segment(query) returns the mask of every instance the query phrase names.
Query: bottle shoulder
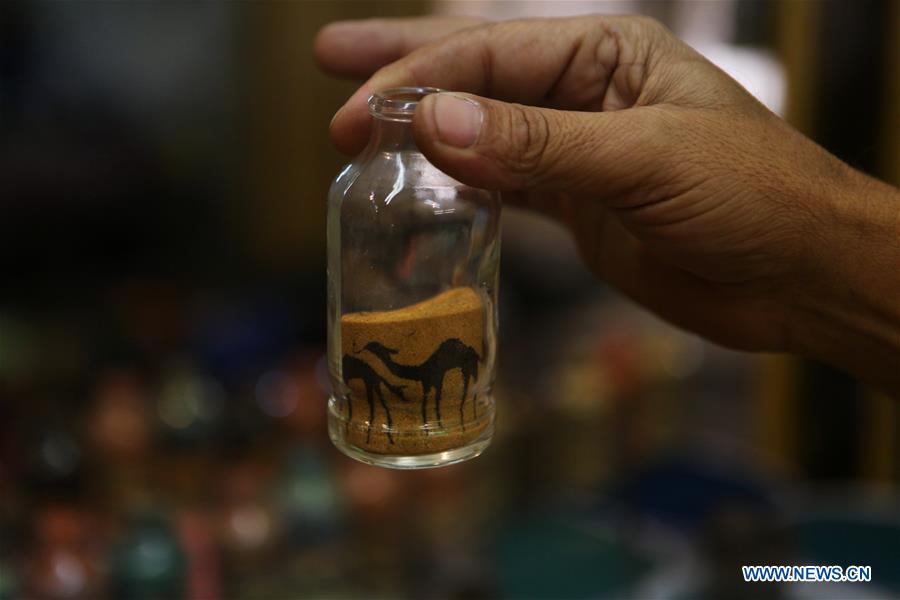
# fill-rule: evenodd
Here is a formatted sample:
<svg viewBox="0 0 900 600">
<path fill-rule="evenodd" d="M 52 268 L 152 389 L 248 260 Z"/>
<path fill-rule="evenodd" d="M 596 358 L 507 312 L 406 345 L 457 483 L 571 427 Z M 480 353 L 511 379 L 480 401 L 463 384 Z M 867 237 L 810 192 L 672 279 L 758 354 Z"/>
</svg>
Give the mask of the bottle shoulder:
<svg viewBox="0 0 900 600">
<path fill-rule="evenodd" d="M 499 205 L 499 193 L 470 187 L 445 174 L 432 164 L 420 153 L 404 152 L 374 152 L 360 157 L 344 167 L 333 182 L 330 193 L 330 201 L 340 203 L 363 203 L 374 206 L 388 208 L 410 203 L 425 203 L 438 210 L 447 205 L 462 202 L 474 201 L 486 206 Z"/>
<path fill-rule="evenodd" d="M 328 194 L 329 199 L 339 198 L 345 194 L 347 190 L 351 187 L 358 176 L 359 172 L 359 163 L 351 162 L 342 167 L 338 174 L 331 183 Z"/>
</svg>

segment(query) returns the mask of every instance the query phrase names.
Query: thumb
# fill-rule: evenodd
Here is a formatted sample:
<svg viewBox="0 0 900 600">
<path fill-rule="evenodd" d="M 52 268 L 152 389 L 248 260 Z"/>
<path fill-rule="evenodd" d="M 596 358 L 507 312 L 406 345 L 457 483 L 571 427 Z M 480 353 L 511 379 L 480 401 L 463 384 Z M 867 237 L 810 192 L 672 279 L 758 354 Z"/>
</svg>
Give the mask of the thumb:
<svg viewBox="0 0 900 600">
<path fill-rule="evenodd" d="M 513 104 L 455 92 L 443 92 L 426 96 L 420 103 L 414 117 L 414 135 L 418 146 L 429 160 L 447 174 L 471 186 L 502 191 L 544 191 L 610 194 L 635 187 L 647 176 L 644 167 L 650 164 L 654 137 L 651 133 L 652 109 L 641 108 L 599 113 L 564 111 Z M 651 117 L 636 125 L 634 116 L 638 110 Z"/>
</svg>

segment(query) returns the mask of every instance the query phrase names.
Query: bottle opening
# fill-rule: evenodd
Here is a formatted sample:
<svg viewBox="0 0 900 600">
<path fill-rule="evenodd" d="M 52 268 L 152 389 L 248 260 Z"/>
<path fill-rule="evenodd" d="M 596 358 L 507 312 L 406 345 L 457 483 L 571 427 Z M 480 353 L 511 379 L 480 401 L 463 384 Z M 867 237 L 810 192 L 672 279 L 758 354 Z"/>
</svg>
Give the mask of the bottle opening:
<svg viewBox="0 0 900 600">
<path fill-rule="evenodd" d="M 410 122 L 417 106 L 419 101 L 427 95 L 445 91 L 439 88 L 429 87 L 398 87 L 377 92 L 369 97 L 368 103 L 369 111 L 374 117 L 385 120 L 404 122 Z"/>
</svg>

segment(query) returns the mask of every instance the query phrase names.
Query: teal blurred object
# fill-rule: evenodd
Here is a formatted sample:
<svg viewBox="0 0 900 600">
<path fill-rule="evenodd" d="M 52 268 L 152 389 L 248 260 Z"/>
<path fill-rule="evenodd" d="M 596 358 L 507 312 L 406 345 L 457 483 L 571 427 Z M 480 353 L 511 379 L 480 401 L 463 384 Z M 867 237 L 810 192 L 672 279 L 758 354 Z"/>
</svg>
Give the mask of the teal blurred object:
<svg viewBox="0 0 900 600">
<path fill-rule="evenodd" d="M 323 458 L 321 449 L 313 445 L 299 445 L 295 451 L 283 474 L 276 493 L 279 508 L 286 519 L 292 541 L 300 546 L 310 543 L 316 543 L 327 540 L 338 534 L 343 521 L 343 508 L 341 498 L 333 477 L 333 472 Z"/>
<path fill-rule="evenodd" d="M 113 597 L 131 600 L 175 600 L 185 597 L 186 556 L 165 520 L 155 515 L 141 515 L 132 521 L 129 530 L 122 541 L 113 549 L 112 564 Z"/>
<path fill-rule="evenodd" d="M 853 515 L 848 510 L 840 513 L 802 518 L 794 525 L 799 552 L 813 564 L 848 566 L 853 565 L 867 565 L 872 567 L 872 584 L 900 594 L 900 515 L 877 516 L 864 513 Z"/>
<path fill-rule="evenodd" d="M 616 597 L 626 595 L 653 566 L 652 561 L 639 555 L 631 549 L 605 524 L 601 522 L 553 517 L 537 518 L 517 521 L 501 533 L 498 554 L 499 577 L 502 591 L 506 597 L 553 600 L 583 598 Z"/>
<path fill-rule="evenodd" d="M 13 600 L 18 597 L 17 594 L 17 582 L 15 576 L 15 574 L 8 564 L 0 561 L 0 600 Z"/>
</svg>

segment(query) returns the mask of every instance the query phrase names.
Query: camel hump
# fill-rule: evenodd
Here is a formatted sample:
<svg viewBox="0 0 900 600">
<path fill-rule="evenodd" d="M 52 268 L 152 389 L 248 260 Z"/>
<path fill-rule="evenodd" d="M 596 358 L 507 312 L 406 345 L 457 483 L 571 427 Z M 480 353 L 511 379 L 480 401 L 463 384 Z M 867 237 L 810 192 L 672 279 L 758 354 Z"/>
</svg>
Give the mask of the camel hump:
<svg viewBox="0 0 900 600">
<path fill-rule="evenodd" d="M 436 351 L 435 354 L 453 354 L 459 356 L 467 356 L 474 357 L 477 361 L 481 358 L 477 351 L 473 348 L 464 343 L 459 338 L 447 338 Z"/>
<path fill-rule="evenodd" d="M 441 345 L 440 349 L 447 350 L 451 350 L 457 352 L 463 352 L 468 351 L 475 352 L 472 348 L 464 343 L 458 338 L 447 338 Z"/>
</svg>

